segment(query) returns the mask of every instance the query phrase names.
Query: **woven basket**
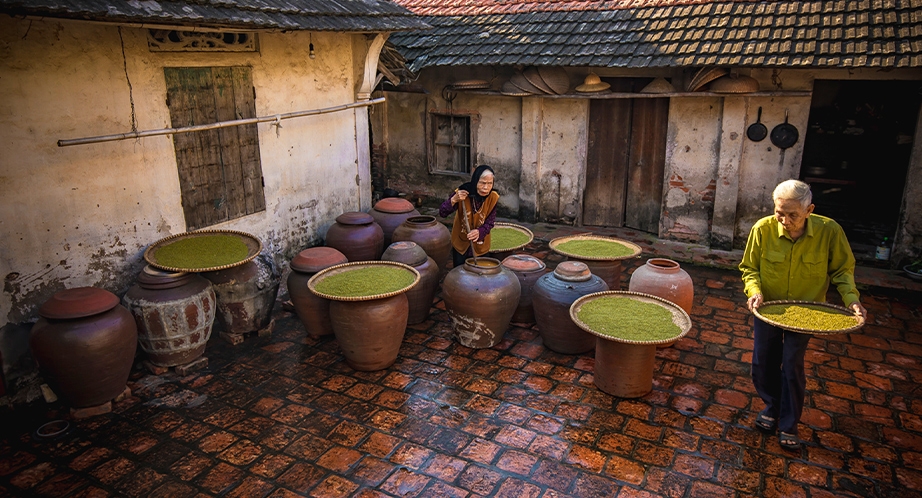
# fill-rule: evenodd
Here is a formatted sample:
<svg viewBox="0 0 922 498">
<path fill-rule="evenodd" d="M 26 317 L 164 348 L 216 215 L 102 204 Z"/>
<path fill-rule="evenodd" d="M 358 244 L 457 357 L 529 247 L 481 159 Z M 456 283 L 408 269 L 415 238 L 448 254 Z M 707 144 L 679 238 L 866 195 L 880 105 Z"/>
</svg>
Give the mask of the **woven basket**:
<svg viewBox="0 0 922 498">
<path fill-rule="evenodd" d="M 192 232 L 188 232 L 172 235 L 159 240 L 148 247 L 144 252 L 143 257 L 147 263 L 156 268 L 174 272 L 185 272 L 189 273 L 217 271 L 231 268 L 242 265 L 251 261 L 257 256 L 262 249 L 262 245 L 259 239 L 252 235 L 244 232 L 229 230 L 205 229 Z M 188 268 L 169 266 L 158 262 L 156 255 L 157 250 L 170 244 L 181 240 L 212 235 L 228 235 L 237 237 L 247 246 L 248 252 L 245 258 L 233 263 L 202 268 Z"/>
<path fill-rule="evenodd" d="M 854 312 L 847 308 L 829 303 L 799 300 L 777 300 L 771 301 L 763 302 L 758 309 L 753 310 L 753 314 L 761 320 L 771 325 L 787 330 L 795 332 L 817 335 L 831 335 L 851 332 L 860 329 L 865 323 L 865 317 L 855 316 Z M 856 323 L 854 326 L 841 329 L 829 330 L 824 330 L 796 327 L 780 323 L 773 320 L 762 315 L 759 310 L 767 306 L 776 305 L 790 305 L 788 304 L 801 305 L 806 305 L 825 308 L 836 312 L 843 315 L 851 316 L 856 318 Z"/>
<path fill-rule="evenodd" d="M 585 261 L 613 261 L 633 258 L 639 255 L 642 250 L 638 245 L 627 241 L 611 237 L 598 236 L 592 235 L 573 235 L 569 236 L 559 237 L 552 240 L 549 244 L 549 248 L 553 251 L 568 257 Z M 575 240 L 597 240 L 609 242 L 615 242 L 631 249 L 632 253 L 627 255 L 614 257 L 596 256 L 588 256 L 567 252 L 559 249 L 560 244 Z"/>
<path fill-rule="evenodd" d="M 491 247 L 490 252 L 507 252 L 521 249 L 533 241 L 534 237 L 533 233 L 530 230 L 523 226 L 504 222 L 495 222 L 493 230 L 500 229 L 512 229 L 524 233 L 528 235 L 528 241 L 517 246 L 513 247 L 498 249 Z"/>
<path fill-rule="evenodd" d="M 627 344 L 644 345 L 661 345 L 673 343 L 687 334 L 691 327 L 691 318 L 683 309 L 674 303 L 653 295 L 628 291 L 602 291 L 582 296 L 571 305 L 569 311 L 571 319 L 578 327 L 600 338 Z M 669 338 L 646 341 L 631 340 L 598 332 L 594 330 L 579 319 L 578 314 L 583 305 L 594 300 L 611 296 L 615 297 L 632 299 L 641 302 L 657 304 L 667 309 L 672 315 L 672 321 L 680 330 L 680 334 Z"/>
<path fill-rule="evenodd" d="M 322 270 L 311 277 L 308 281 L 308 288 L 315 294 L 320 297 L 331 300 L 340 301 L 365 301 L 384 298 L 394 296 L 406 292 L 415 286 L 420 280 L 420 273 L 414 268 L 406 264 L 388 261 L 359 261 L 336 265 Z M 415 277 L 412 283 L 403 288 L 394 291 L 376 294 L 357 296 L 342 296 L 323 293 L 316 290 L 317 284 L 324 279 L 331 276 L 359 269 L 371 267 L 377 265 L 385 265 L 398 267 L 413 273 Z"/>
</svg>

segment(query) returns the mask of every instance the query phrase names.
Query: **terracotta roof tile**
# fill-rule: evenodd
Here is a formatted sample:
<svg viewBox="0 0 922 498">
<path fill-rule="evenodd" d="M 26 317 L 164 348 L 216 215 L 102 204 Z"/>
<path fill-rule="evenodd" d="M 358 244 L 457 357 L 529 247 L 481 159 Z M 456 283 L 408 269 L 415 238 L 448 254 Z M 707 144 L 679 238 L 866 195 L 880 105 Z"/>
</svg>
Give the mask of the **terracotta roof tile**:
<svg viewBox="0 0 922 498">
<path fill-rule="evenodd" d="M 495 51 L 517 55 L 514 64 L 584 64 L 583 57 L 602 56 L 591 59 L 594 65 L 605 59 L 610 67 L 673 67 L 694 63 L 807 67 L 922 67 L 922 0 L 835 0 L 752 2 L 741 1 L 713 2 L 698 0 L 576 0 L 572 1 L 484 0 L 396 0 L 400 4 L 421 15 L 435 30 L 398 33 L 390 38 L 404 53 L 414 71 L 430 65 L 457 63 L 468 65 L 484 64 Z M 549 58 L 546 54 L 575 54 L 580 58 L 565 56 Z"/>
</svg>

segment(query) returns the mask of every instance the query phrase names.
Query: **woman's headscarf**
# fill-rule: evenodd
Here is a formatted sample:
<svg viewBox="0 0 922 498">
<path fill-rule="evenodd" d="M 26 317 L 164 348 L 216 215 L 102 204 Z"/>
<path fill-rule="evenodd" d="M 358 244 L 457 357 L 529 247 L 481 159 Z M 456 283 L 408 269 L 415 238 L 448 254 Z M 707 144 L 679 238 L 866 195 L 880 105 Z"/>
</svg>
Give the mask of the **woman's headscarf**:
<svg viewBox="0 0 922 498">
<path fill-rule="evenodd" d="M 469 193 L 469 197 L 473 199 L 476 203 L 481 204 L 485 199 L 485 197 L 480 195 L 477 190 L 477 185 L 482 175 L 486 172 L 490 172 L 495 177 L 494 169 L 487 165 L 478 165 L 472 174 L 470 181 L 465 183 L 458 187 L 459 190 L 465 190 Z"/>
</svg>

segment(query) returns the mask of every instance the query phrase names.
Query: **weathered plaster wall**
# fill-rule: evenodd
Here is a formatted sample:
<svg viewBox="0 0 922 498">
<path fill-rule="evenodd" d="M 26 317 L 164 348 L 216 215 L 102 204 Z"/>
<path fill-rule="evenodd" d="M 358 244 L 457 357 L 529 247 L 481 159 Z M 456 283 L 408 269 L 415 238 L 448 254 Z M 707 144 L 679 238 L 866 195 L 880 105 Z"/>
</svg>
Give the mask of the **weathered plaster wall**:
<svg viewBox="0 0 922 498">
<path fill-rule="evenodd" d="M 587 133 L 588 99 L 541 99 L 528 97 L 540 101 L 542 113 L 538 168 L 536 173 L 538 196 L 537 218 L 542 221 L 549 220 L 570 224 L 577 221 L 582 212 L 581 204 L 585 183 L 585 172 L 587 148 Z"/>
<path fill-rule="evenodd" d="M 474 78 L 490 80 L 491 76 L 459 70 L 449 71 L 424 71 L 427 94 L 387 91 L 382 93 L 387 97 L 386 113 L 387 131 L 373 129 L 375 147 L 382 146 L 386 136 L 387 158 L 386 174 L 389 187 L 407 193 L 409 197 L 423 197 L 434 203 L 441 203 L 454 188 L 469 179 L 469 175 L 433 174 L 428 171 L 426 115 L 432 112 L 472 113 L 472 133 L 476 135 L 476 153 L 475 164 L 489 164 L 496 172 L 495 189 L 502 195 L 498 209 L 503 216 L 516 216 L 519 210 L 520 165 L 522 152 L 521 124 L 522 104 L 521 99 L 508 97 L 500 98 L 461 91 L 456 92 L 451 104 L 443 97 L 442 88 L 455 81 Z"/>
<path fill-rule="evenodd" d="M 356 64 L 351 34 L 314 34 L 315 60 L 307 58 L 308 33 L 261 34 L 260 53 L 149 53 L 144 30 L 65 21 L 23 21 L 0 15 L 0 139 L 5 151 L 0 157 L 0 225 L 5 236 L 0 248 L 0 273 L 5 279 L 0 304 L 0 325 L 33 321 L 37 307 L 59 289 L 81 286 L 100 286 L 121 295 L 141 268 L 143 248 L 162 237 L 185 231 L 175 156 L 170 136 L 162 136 L 58 148 L 56 140 L 119 133 L 131 130 L 134 115 L 139 131 L 171 127 L 162 67 L 246 65 L 253 68 L 257 116 L 342 105 L 354 101 Z M 243 230 L 257 235 L 280 264 L 304 247 L 318 242 L 338 214 L 359 208 L 359 195 L 355 113 L 348 111 L 282 121 L 280 130 L 267 123 L 259 125 L 260 149 L 267 210 L 213 227 Z"/>
<path fill-rule="evenodd" d="M 922 179 L 922 137 L 922 113 L 921 111 L 916 126 L 914 141 L 903 197 L 900 222 L 892 250 L 891 259 L 898 267 L 909 264 L 922 258 Z"/>
</svg>

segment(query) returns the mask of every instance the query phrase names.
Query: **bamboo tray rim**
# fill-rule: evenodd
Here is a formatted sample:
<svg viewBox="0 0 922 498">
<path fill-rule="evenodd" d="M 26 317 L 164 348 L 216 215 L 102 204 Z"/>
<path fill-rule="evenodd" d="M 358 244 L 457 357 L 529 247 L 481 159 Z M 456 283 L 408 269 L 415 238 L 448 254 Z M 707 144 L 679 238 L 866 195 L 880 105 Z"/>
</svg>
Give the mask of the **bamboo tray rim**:
<svg viewBox="0 0 922 498">
<path fill-rule="evenodd" d="M 309 279 L 307 284 L 309 289 L 316 295 L 322 298 L 337 301 L 345 301 L 349 302 L 366 301 L 377 299 L 381 299 L 398 295 L 407 292 L 419 282 L 421 277 L 419 272 L 414 268 L 408 265 L 402 263 L 389 261 L 358 261 L 343 263 L 329 267 L 318 272 Z M 414 274 L 414 278 L 413 282 L 401 289 L 389 292 L 363 296 L 341 296 L 323 293 L 316 290 L 316 285 L 323 279 L 332 275 L 374 266 L 383 266 L 395 266 L 406 270 Z"/>
<path fill-rule="evenodd" d="M 631 242 L 613 237 L 600 236 L 596 235 L 571 235 L 569 236 L 564 236 L 553 239 L 549 242 L 549 248 L 557 253 L 568 257 L 585 261 L 616 261 L 630 259 L 639 256 L 642 251 L 641 247 Z M 632 250 L 632 254 L 617 257 L 589 256 L 581 255 L 561 250 L 556 246 L 574 240 L 599 240 L 609 242 L 615 242 L 625 246 Z"/>
<path fill-rule="evenodd" d="M 815 335 L 832 335 L 851 332 L 859 329 L 865 325 L 865 318 L 857 315 L 851 310 L 845 307 L 830 303 L 802 300 L 774 300 L 764 302 L 757 308 L 753 310 L 753 314 L 761 320 L 771 325 L 790 331 Z M 794 304 L 822 307 L 856 318 L 856 325 L 842 329 L 826 330 L 814 329 L 799 327 L 783 324 L 765 317 L 759 311 L 762 307 L 773 305 L 787 305 Z"/>
<path fill-rule="evenodd" d="M 663 345 L 670 344 L 683 337 L 690 331 L 692 325 L 690 316 L 679 306 L 665 299 L 649 294 L 630 291 L 602 291 L 588 294 L 579 298 L 571 304 L 569 311 L 571 319 L 577 326 L 595 336 L 616 342 L 638 345 Z M 673 323 L 679 327 L 681 331 L 678 335 L 670 338 L 645 341 L 630 340 L 597 332 L 580 320 L 577 315 L 582 306 L 590 301 L 609 296 L 618 296 L 643 302 L 654 303 L 662 306 L 672 313 Z"/>
<path fill-rule="evenodd" d="M 496 222 L 494 225 L 494 229 L 499 228 L 513 229 L 527 234 L 529 238 L 527 242 L 513 247 L 498 249 L 491 248 L 489 252 L 496 252 L 498 253 L 514 251 L 522 248 L 526 246 L 534 240 L 534 235 L 532 231 L 523 226 L 512 223 L 502 222 Z"/>
<path fill-rule="evenodd" d="M 253 235 L 245 232 L 225 229 L 203 229 L 190 232 L 185 232 L 164 237 L 150 245 L 143 253 L 143 259 L 153 267 L 169 271 L 191 273 L 217 271 L 231 268 L 245 264 L 253 260 L 262 251 L 262 242 Z M 232 235 L 237 237 L 248 247 L 248 253 L 246 257 L 238 262 L 202 268 L 189 268 L 170 266 L 158 263 L 155 256 L 157 250 L 179 240 L 211 235 Z"/>
</svg>

